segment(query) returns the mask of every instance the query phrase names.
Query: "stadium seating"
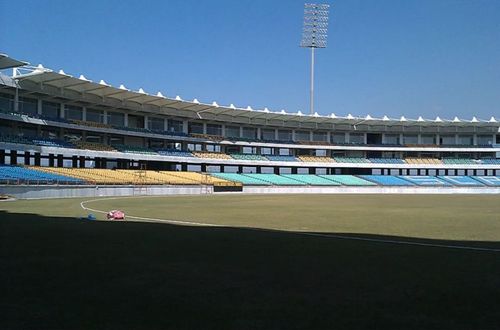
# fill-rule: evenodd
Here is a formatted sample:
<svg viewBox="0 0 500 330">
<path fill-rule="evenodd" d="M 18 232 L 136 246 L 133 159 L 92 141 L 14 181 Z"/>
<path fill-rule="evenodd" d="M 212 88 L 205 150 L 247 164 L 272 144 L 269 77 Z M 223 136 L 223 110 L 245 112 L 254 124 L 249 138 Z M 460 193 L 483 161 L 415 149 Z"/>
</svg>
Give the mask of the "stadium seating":
<svg viewBox="0 0 500 330">
<path fill-rule="evenodd" d="M 216 142 L 221 141 L 225 139 L 224 136 L 217 135 L 201 134 L 191 133 L 190 136 L 195 138 L 207 140 L 214 141 Z"/>
<path fill-rule="evenodd" d="M 241 183 L 245 185 L 271 185 L 271 183 L 267 181 L 260 180 L 260 179 L 248 176 L 242 174 L 230 173 L 212 173 L 212 176 L 227 180 Z"/>
<path fill-rule="evenodd" d="M 159 149 L 158 148 L 157 153 L 164 156 L 181 157 L 194 157 L 192 153 L 188 151 L 179 150 L 175 149 Z"/>
<path fill-rule="evenodd" d="M 487 159 L 482 159 L 479 161 L 483 164 L 491 165 L 495 165 L 500 164 L 500 159 L 490 158 L 489 159 L 485 158 Z"/>
<path fill-rule="evenodd" d="M 320 186 L 336 186 L 340 185 L 340 183 L 332 181 L 322 177 L 316 175 L 302 174 L 292 174 L 288 175 L 283 175 L 281 176 L 296 180 L 297 181 L 303 182 L 309 185 Z"/>
<path fill-rule="evenodd" d="M 294 156 L 276 155 L 266 155 L 265 157 L 270 161 L 277 161 L 290 162 L 294 162 L 299 161 Z"/>
<path fill-rule="evenodd" d="M 336 182 L 342 185 L 351 186 L 375 186 L 376 184 L 370 181 L 365 180 L 361 178 L 351 175 L 320 175 L 320 177 Z"/>
<path fill-rule="evenodd" d="M 17 183 L 36 184 L 79 184 L 84 183 L 83 181 L 69 176 L 60 175 L 58 174 L 48 173 L 34 169 L 15 166 L 0 165 L 0 182 L 13 184 Z"/>
<path fill-rule="evenodd" d="M 403 159 L 393 158 L 369 158 L 369 161 L 372 163 L 392 164 L 405 164 L 404 160 Z"/>
<path fill-rule="evenodd" d="M 246 176 L 252 178 L 258 179 L 262 181 L 269 182 L 270 184 L 277 185 L 306 185 L 306 183 L 304 182 L 295 180 L 289 177 L 277 175 L 278 174 L 243 174 Z"/>
<path fill-rule="evenodd" d="M 312 156 L 306 155 L 302 155 L 304 156 L 298 156 L 297 159 L 303 162 L 324 162 L 331 163 L 336 161 L 334 159 L 329 157 Z"/>
<path fill-rule="evenodd" d="M 20 137 L 12 135 L 0 135 L 0 142 L 10 143 L 25 144 L 32 144 L 31 140 L 23 137 Z"/>
<path fill-rule="evenodd" d="M 81 125 L 86 126 L 98 128 L 112 128 L 112 126 L 107 124 L 96 122 L 91 121 L 75 120 L 70 120 L 70 123 L 77 125 Z"/>
<path fill-rule="evenodd" d="M 397 176 L 387 175 L 361 175 L 360 177 L 367 180 L 383 186 L 410 186 L 414 185 L 414 184 Z"/>
<path fill-rule="evenodd" d="M 70 148 L 74 148 L 76 147 L 72 144 L 68 142 L 60 140 L 52 139 L 45 139 L 37 138 L 32 140 L 32 143 L 36 145 L 42 146 L 53 147 Z"/>
<path fill-rule="evenodd" d="M 193 172 L 168 171 L 161 171 L 157 172 L 164 175 L 168 175 L 171 177 L 170 182 L 173 184 L 198 184 L 196 185 L 205 184 L 224 185 L 228 185 L 233 184 L 232 180 L 227 179 L 219 177 L 214 177 L 210 175 Z"/>
<path fill-rule="evenodd" d="M 472 178 L 479 181 L 488 186 L 500 186 L 500 176 L 473 176 Z"/>
<path fill-rule="evenodd" d="M 435 164 L 439 165 L 444 163 L 441 160 L 433 158 L 406 158 L 404 161 L 408 164 L 418 165 L 425 164 L 433 165 Z"/>
<path fill-rule="evenodd" d="M 224 153 L 216 152 L 197 151 L 193 151 L 192 154 L 196 157 L 200 158 L 217 159 L 228 160 L 232 159 L 231 156 Z"/>
<path fill-rule="evenodd" d="M 118 170 L 88 168 L 66 168 L 60 167 L 56 168 L 46 167 L 37 167 L 38 170 L 57 174 L 69 176 L 83 180 L 93 184 L 102 184 L 100 185 L 109 184 L 115 185 L 132 184 L 162 184 L 157 180 L 151 179 L 146 177 L 142 178 L 135 171 L 125 172 Z"/>
<path fill-rule="evenodd" d="M 353 157 L 334 157 L 335 161 L 341 163 L 370 163 L 370 161 L 369 160 L 365 158 Z"/>
<path fill-rule="evenodd" d="M 234 154 L 230 154 L 230 155 L 233 159 L 240 160 L 259 161 L 267 161 L 267 158 L 261 155 L 253 154 L 248 154 L 236 153 Z"/>
<path fill-rule="evenodd" d="M 118 151 L 112 147 L 111 146 L 99 143 L 91 142 L 77 141 L 72 143 L 80 149 L 84 149 L 100 151 Z"/>
<path fill-rule="evenodd" d="M 140 154 L 153 155 L 157 154 L 155 151 L 144 147 L 127 145 L 119 144 L 114 144 L 116 145 L 112 145 L 112 147 L 119 151 L 127 153 L 136 153 Z"/>
<path fill-rule="evenodd" d="M 476 180 L 469 176 L 438 176 L 438 178 L 445 181 L 450 183 L 455 186 L 485 186 L 480 181 Z"/>
<path fill-rule="evenodd" d="M 455 158 L 443 158 L 443 160 L 442 160 L 444 164 L 456 164 L 460 165 L 464 164 L 469 165 L 473 165 L 477 163 L 475 161 L 471 159 Z"/>
<path fill-rule="evenodd" d="M 451 184 L 446 181 L 442 180 L 437 177 L 433 176 L 402 176 L 400 177 L 415 184 L 421 186 L 451 186 Z"/>
</svg>

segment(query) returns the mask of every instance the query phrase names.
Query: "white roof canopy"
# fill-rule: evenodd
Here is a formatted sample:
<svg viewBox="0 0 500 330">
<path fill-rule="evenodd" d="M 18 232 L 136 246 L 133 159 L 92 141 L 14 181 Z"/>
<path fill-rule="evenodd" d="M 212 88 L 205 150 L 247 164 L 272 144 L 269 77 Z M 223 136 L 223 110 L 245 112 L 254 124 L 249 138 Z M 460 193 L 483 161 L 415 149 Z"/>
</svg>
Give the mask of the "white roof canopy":
<svg viewBox="0 0 500 330">
<path fill-rule="evenodd" d="M 316 113 L 312 115 L 304 114 L 299 111 L 295 113 L 288 113 L 283 110 L 279 111 L 271 111 L 266 108 L 257 111 L 250 106 L 241 109 L 233 104 L 222 106 L 216 102 L 204 103 L 197 100 L 189 101 L 182 100 L 180 96 L 173 98 L 167 97 L 160 92 L 149 94 L 141 88 L 137 91 L 128 90 L 124 85 L 114 87 L 101 80 L 95 83 L 82 75 L 78 78 L 67 74 L 63 71 L 55 72 L 40 65 L 27 73 L 19 74 L 12 77 L 18 81 L 21 87 L 59 97 L 74 99 L 83 102 L 89 102 L 89 97 L 93 98 L 93 102 L 108 105 L 112 104 L 116 107 L 138 111 L 163 114 L 168 110 L 169 114 L 205 119 L 203 115 L 207 114 L 208 119 L 219 120 L 228 120 L 227 116 L 232 117 L 234 121 L 251 123 L 256 119 L 261 120 L 260 124 L 265 124 L 269 121 L 274 121 L 323 124 L 371 125 L 392 126 L 400 125 L 411 126 L 496 126 L 496 122 L 493 117 L 489 120 L 481 120 L 475 117 L 470 120 L 460 119 L 456 117 L 452 120 L 446 120 L 439 117 L 435 119 L 425 119 L 420 116 L 416 119 L 408 119 L 403 116 L 399 118 L 374 118 L 369 115 L 357 117 L 350 114 L 345 117 L 334 115 L 323 116 Z M 54 93 L 50 92 L 47 86 L 53 88 Z M 61 95 L 54 95 L 57 91 Z M 18 63 L 23 62 L 12 60 Z"/>
</svg>

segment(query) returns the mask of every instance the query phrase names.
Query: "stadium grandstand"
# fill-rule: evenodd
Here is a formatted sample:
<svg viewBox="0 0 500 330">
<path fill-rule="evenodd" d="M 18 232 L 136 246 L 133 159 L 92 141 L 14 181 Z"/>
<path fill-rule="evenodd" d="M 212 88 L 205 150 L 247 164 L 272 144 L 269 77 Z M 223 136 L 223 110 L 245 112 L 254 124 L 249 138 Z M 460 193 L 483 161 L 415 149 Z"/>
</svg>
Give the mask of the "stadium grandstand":
<svg viewBox="0 0 500 330">
<path fill-rule="evenodd" d="M 495 117 L 484 120 L 473 117 L 469 119 L 418 119 L 360 117 L 279 112 L 206 103 L 197 100 L 187 101 L 178 96 L 170 98 L 159 92 L 153 96 L 142 89 L 133 92 L 124 86 L 114 87 L 101 80 L 95 83 L 82 75 L 76 76 L 19 61 L 3 54 L 0 58 L 0 183 L 5 186 L 34 185 L 72 185 L 211 186 L 216 191 L 244 191 L 245 187 L 266 187 L 285 186 L 292 190 L 311 186 L 336 188 L 349 187 L 394 187 L 398 189 L 426 187 L 481 188 L 500 187 L 500 125 Z"/>
</svg>

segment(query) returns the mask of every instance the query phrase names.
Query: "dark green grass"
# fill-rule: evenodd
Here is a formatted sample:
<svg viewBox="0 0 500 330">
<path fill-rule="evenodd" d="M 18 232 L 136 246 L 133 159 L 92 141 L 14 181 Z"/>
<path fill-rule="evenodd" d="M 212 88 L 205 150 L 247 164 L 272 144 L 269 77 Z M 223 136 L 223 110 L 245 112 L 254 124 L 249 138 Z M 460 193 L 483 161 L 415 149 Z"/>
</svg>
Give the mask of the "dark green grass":
<svg viewBox="0 0 500 330">
<path fill-rule="evenodd" d="M 498 300 L 500 293 L 500 253 L 364 242 L 298 235 L 291 232 L 263 231 L 241 228 L 209 228 L 147 223 L 88 221 L 75 220 L 74 216 L 81 214 L 77 200 L 55 201 L 26 201 L 0 205 L 0 318 L 0 329 L 361 329 L 499 329 Z M 500 242 L 488 235 L 488 239 L 443 241 L 430 239 L 424 241 L 437 244 L 478 245 L 500 248 Z M 485 199 L 483 206 L 491 211 L 498 205 Z M 387 237 L 371 233 L 365 236 L 377 239 Z M 198 203 L 209 203 L 210 199 L 200 198 Z M 248 218 L 253 221 L 260 221 L 250 213 Z M 188 209 L 189 197 L 181 208 Z"/>
</svg>

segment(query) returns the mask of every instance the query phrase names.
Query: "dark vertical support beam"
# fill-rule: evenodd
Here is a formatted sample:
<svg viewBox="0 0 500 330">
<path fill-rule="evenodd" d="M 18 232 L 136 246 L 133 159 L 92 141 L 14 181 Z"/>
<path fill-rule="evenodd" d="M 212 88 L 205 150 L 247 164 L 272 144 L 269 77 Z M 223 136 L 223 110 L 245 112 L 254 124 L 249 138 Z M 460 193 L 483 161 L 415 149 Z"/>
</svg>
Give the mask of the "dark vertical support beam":
<svg viewBox="0 0 500 330">
<path fill-rule="evenodd" d="M 186 172 L 188 170 L 188 166 L 187 163 L 182 163 L 181 166 L 181 171 Z"/>
<path fill-rule="evenodd" d="M 5 164 L 5 151 L 6 150 L 2 149 L 0 151 L 0 164 Z"/>
<path fill-rule="evenodd" d="M 34 155 L 34 162 L 35 166 L 41 166 L 41 154 L 38 152 L 37 151 Z"/>
<path fill-rule="evenodd" d="M 205 174 L 207 167 L 207 165 L 205 164 L 201 164 L 201 172 L 204 172 Z"/>
<path fill-rule="evenodd" d="M 72 166 L 73 168 L 77 168 L 78 166 L 78 156 L 73 156 L 72 159 Z"/>
<path fill-rule="evenodd" d="M 80 156 L 79 159 L 79 167 L 81 168 L 85 168 L 85 156 Z"/>
<path fill-rule="evenodd" d="M 291 170 L 292 175 L 293 174 L 297 174 L 297 167 L 292 167 Z"/>
<path fill-rule="evenodd" d="M 29 151 L 25 151 L 24 156 L 24 165 L 30 165 L 30 153 Z"/>
<path fill-rule="evenodd" d="M 63 155 L 57 155 L 57 167 L 63 167 Z"/>
<path fill-rule="evenodd" d="M 308 168 L 309 174 L 315 174 L 316 172 L 314 167 L 310 167 L 309 170 Z"/>
<path fill-rule="evenodd" d="M 10 155 L 10 159 L 11 157 L 10 161 L 11 165 L 17 165 L 17 151 L 15 150 L 11 150 Z"/>
<path fill-rule="evenodd" d="M 49 154 L 48 159 L 49 157 L 49 167 L 54 167 L 55 165 L 55 158 L 54 154 Z"/>
<path fill-rule="evenodd" d="M 261 172 L 262 167 L 260 166 L 256 166 L 256 173 L 260 174 Z"/>
</svg>

